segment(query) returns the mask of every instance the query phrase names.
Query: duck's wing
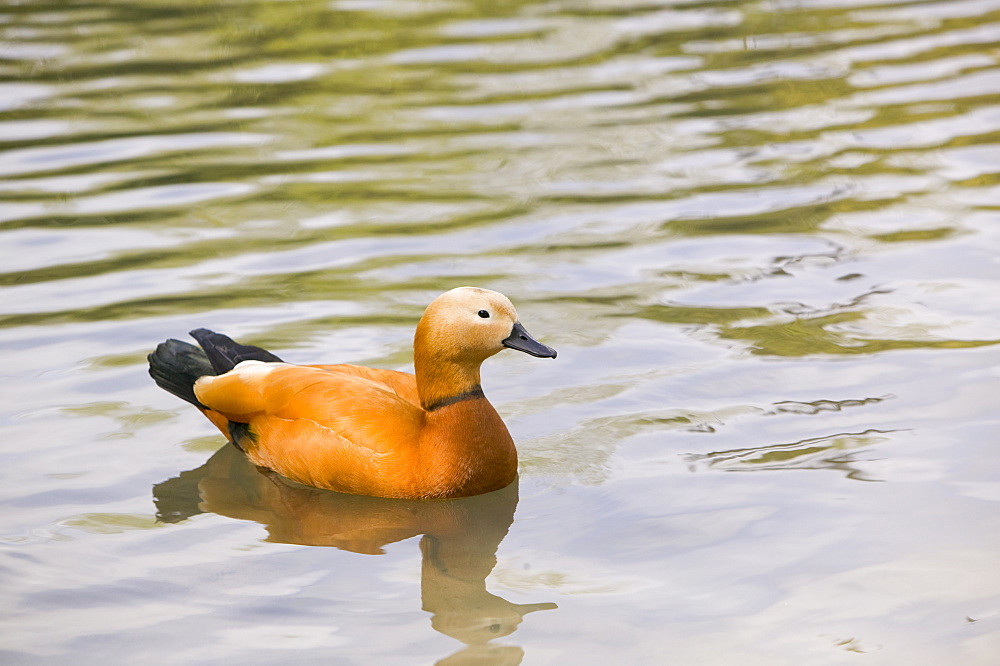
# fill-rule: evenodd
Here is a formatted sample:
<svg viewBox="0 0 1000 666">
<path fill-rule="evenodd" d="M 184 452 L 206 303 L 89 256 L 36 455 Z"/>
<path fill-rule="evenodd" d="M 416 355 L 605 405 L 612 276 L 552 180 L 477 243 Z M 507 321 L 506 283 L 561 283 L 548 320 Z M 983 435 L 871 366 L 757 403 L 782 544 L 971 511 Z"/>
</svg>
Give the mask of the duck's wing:
<svg viewBox="0 0 1000 666">
<path fill-rule="evenodd" d="M 334 371 L 320 367 L 299 366 L 282 363 L 264 363 L 248 362 L 223 375 L 199 378 L 194 390 L 199 400 L 210 409 L 221 414 L 231 421 L 250 424 L 252 437 L 263 432 L 254 433 L 257 424 L 263 425 L 263 419 L 278 419 L 294 423 L 282 426 L 284 437 L 289 435 L 288 429 L 301 428 L 304 432 L 314 424 L 329 432 L 332 442 L 342 446 L 344 440 L 378 455 L 415 446 L 424 420 L 423 410 L 385 383 L 366 377 L 358 371 Z M 409 390 L 400 379 L 402 394 Z"/>
<path fill-rule="evenodd" d="M 307 366 L 341 374 L 358 377 L 376 382 L 416 406 L 420 407 L 420 398 L 417 390 L 416 379 L 414 374 L 398 371 L 374 368 L 349 364 L 338 364 L 336 365 L 315 365 Z"/>
<path fill-rule="evenodd" d="M 204 405 L 234 422 L 248 424 L 245 436 L 234 435 L 251 461 L 306 485 L 357 494 L 389 496 L 411 496 L 418 492 L 420 461 L 418 443 L 425 412 L 379 382 L 355 374 L 281 363 L 260 363 L 248 362 L 223 375 L 198 379 L 194 393 Z"/>
</svg>

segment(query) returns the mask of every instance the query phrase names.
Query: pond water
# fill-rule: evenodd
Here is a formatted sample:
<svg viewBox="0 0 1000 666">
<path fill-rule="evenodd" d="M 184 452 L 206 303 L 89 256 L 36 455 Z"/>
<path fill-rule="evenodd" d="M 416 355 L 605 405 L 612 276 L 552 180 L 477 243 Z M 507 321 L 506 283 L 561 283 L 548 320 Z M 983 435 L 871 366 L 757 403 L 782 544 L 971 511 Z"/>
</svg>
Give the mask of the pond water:
<svg viewBox="0 0 1000 666">
<path fill-rule="evenodd" d="M 374 664 L 996 664 L 1000 652 L 1000 0 L 554 0 L 18 1 L 0 8 L 0 353 L 3 361 L 0 661 L 7 664 Z M 555 362 L 502 353 L 484 367 L 484 386 L 519 444 L 520 484 L 484 497 L 437 503 L 390 502 L 293 487 L 247 464 L 194 409 L 155 387 L 144 357 L 160 341 L 203 325 L 268 348 L 292 362 L 347 362 L 408 370 L 415 320 L 438 292 L 469 283 L 509 294 L 529 331 L 560 351 Z"/>
</svg>

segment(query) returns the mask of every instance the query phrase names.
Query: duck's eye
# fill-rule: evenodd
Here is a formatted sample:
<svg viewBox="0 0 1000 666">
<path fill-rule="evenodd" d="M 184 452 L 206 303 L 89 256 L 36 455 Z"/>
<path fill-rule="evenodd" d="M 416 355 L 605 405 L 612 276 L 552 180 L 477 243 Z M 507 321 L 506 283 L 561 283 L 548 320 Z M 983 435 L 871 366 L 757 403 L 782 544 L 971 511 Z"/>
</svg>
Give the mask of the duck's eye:
<svg viewBox="0 0 1000 666">
<path fill-rule="evenodd" d="M 478 316 L 485 319 L 490 317 L 490 313 L 486 310 L 481 310 L 478 312 Z"/>
</svg>

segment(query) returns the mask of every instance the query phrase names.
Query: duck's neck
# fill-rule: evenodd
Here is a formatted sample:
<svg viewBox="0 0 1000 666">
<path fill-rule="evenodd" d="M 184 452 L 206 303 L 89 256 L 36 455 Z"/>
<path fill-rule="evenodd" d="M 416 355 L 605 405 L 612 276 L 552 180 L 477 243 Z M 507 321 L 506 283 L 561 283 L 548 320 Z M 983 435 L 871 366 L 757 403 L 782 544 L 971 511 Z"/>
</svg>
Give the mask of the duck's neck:
<svg viewBox="0 0 1000 666">
<path fill-rule="evenodd" d="M 422 407 L 428 411 L 433 411 L 441 407 L 463 400 L 483 396 L 480 380 L 480 363 L 460 363 L 417 353 L 414 360 L 416 381 Z"/>
</svg>

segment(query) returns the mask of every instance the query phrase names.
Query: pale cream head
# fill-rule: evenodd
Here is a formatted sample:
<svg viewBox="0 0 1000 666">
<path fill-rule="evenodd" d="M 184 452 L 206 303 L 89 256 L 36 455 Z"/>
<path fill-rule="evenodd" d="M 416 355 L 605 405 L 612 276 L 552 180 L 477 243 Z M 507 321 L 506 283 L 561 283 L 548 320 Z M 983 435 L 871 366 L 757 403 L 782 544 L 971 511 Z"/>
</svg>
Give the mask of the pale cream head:
<svg viewBox="0 0 1000 666">
<path fill-rule="evenodd" d="M 460 287 L 446 292 L 435 299 L 426 309 L 417 327 L 415 346 L 422 347 L 424 352 L 451 360 L 470 362 L 479 362 L 504 349 L 504 340 L 509 337 L 518 318 L 515 308 L 507 297 L 495 291 L 473 287 Z"/>
<path fill-rule="evenodd" d="M 534 356 L 556 358 L 556 351 L 538 342 L 520 325 L 516 311 L 507 297 L 495 291 L 472 287 L 461 287 L 442 294 L 428 306 L 417 326 L 414 341 L 414 365 L 421 402 L 425 409 L 432 410 L 442 403 L 464 394 L 481 394 L 480 381 L 480 365 L 487 358 L 506 348 L 518 350 Z"/>
</svg>

